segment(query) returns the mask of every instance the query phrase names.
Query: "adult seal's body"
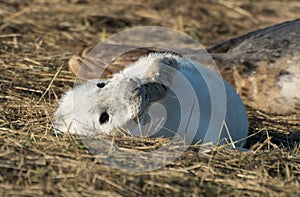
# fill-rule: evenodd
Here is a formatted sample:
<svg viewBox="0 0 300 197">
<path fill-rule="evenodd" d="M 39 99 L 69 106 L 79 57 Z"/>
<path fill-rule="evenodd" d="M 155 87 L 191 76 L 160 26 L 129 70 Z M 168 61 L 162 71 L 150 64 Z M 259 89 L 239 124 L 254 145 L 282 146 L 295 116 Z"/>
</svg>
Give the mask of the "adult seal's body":
<svg viewBox="0 0 300 197">
<path fill-rule="evenodd" d="M 186 144 L 196 143 L 200 141 L 227 142 L 237 142 L 236 146 L 243 146 L 248 132 L 248 124 L 246 112 L 240 97 L 232 87 L 220 77 L 206 68 L 178 55 L 164 52 L 159 53 L 154 52 L 140 58 L 119 73 L 115 73 L 112 77 L 106 80 L 93 80 L 78 86 L 66 93 L 62 98 L 56 113 L 55 129 L 59 132 L 67 132 L 87 135 L 99 132 L 113 134 L 118 128 L 126 130 L 137 135 L 141 134 L 156 137 L 172 137 L 176 134 L 180 136 Z M 147 127 L 141 129 L 145 124 Z"/>
<path fill-rule="evenodd" d="M 234 86 L 241 96 L 245 104 L 268 113 L 283 114 L 300 113 L 300 19 L 268 27 L 257 31 L 255 31 L 207 48 L 208 51 L 212 56 L 221 70 L 222 76 Z"/>
</svg>

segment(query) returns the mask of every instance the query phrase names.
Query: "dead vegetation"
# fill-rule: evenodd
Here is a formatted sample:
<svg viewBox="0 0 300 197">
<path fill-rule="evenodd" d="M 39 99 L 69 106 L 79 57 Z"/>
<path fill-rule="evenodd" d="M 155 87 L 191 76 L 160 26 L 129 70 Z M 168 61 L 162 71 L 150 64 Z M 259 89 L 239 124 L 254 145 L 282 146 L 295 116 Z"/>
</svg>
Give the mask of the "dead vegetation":
<svg viewBox="0 0 300 197">
<path fill-rule="evenodd" d="M 7 195 L 43 196 L 47 195 L 76 196 L 141 196 L 148 195 L 155 196 L 171 194 L 178 196 L 202 195 L 207 196 L 217 195 L 232 196 L 298 196 L 300 189 L 300 167 L 299 144 L 300 135 L 299 114 L 287 117 L 270 115 L 248 109 L 250 123 L 249 152 L 240 152 L 217 146 L 210 152 L 202 151 L 200 146 L 189 147 L 181 157 L 160 169 L 143 172 L 127 172 L 113 168 L 91 154 L 79 138 L 71 135 L 57 136 L 52 132 L 51 118 L 60 96 L 73 85 L 74 78 L 67 69 L 66 63 L 72 53 L 101 40 L 112 34 L 129 27 L 145 25 L 160 25 L 185 31 L 205 45 L 211 44 L 257 28 L 297 17 L 300 5 L 297 1 L 274 1 L 270 2 L 248 1 L 199 1 L 195 3 L 184 1 L 150 1 L 126 2 L 115 0 L 97 2 L 86 0 L 44 1 L 45 0 L 23 1 L 8 0 L 0 3 L 0 167 L 0 194 Z M 133 151 L 146 151 L 163 143 L 161 139 L 144 139 L 128 137 L 116 138 L 114 140 L 119 146 L 127 148 L 122 152 L 125 156 Z M 173 152 L 181 148 L 177 146 L 173 146 Z M 141 148 L 131 150 L 130 145 Z"/>
</svg>

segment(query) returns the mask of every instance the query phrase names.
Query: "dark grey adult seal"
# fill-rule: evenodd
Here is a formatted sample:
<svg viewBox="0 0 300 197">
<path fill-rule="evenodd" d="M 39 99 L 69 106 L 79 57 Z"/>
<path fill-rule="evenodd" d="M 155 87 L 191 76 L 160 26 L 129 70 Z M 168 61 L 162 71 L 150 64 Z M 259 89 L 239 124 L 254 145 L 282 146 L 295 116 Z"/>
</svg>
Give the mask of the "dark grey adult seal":
<svg viewBox="0 0 300 197">
<path fill-rule="evenodd" d="M 270 113 L 283 114 L 297 113 L 300 112 L 300 19 L 295 20 L 272 26 L 243 35 L 209 47 L 207 49 L 214 59 L 219 67 L 224 78 L 233 85 L 241 96 L 245 104 L 257 109 Z"/>
</svg>

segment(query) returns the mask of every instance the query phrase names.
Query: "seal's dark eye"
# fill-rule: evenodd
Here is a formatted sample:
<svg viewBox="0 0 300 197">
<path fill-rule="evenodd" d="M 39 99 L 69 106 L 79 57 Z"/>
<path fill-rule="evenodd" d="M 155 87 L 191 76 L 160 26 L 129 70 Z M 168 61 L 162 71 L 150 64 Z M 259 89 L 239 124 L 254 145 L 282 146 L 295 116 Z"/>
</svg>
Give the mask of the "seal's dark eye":
<svg viewBox="0 0 300 197">
<path fill-rule="evenodd" d="M 105 83 L 101 82 L 99 83 L 97 83 L 97 87 L 102 88 L 106 85 Z"/>
<path fill-rule="evenodd" d="M 109 114 L 107 112 L 103 112 L 100 116 L 99 121 L 100 124 L 103 124 L 109 121 Z"/>
</svg>

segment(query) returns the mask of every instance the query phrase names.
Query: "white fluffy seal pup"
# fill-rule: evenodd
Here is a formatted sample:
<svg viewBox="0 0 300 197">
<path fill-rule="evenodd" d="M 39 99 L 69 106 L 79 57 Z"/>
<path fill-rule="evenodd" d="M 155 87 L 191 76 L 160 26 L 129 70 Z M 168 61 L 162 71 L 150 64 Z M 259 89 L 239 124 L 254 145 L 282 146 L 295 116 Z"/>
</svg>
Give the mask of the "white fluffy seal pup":
<svg viewBox="0 0 300 197">
<path fill-rule="evenodd" d="M 113 134 L 118 129 L 127 130 L 133 134 L 156 137 L 160 136 L 167 137 L 180 136 L 186 144 L 193 144 L 200 141 L 204 142 L 213 141 L 213 143 L 236 142 L 237 146 L 243 147 L 248 133 L 248 125 L 247 114 L 243 104 L 238 94 L 227 82 L 222 80 L 219 76 L 200 65 L 195 67 L 196 63 L 178 55 L 166 52 L 157 52 L 141 57 L 135 62 L 120 72 L 115 74 L 107 80 L 91 80 L 70 90 L 62 97 L 55 115 L 54 127 L 56 132 L 67 132 L 88 135 L 99 133 Z"/>
</svg>

